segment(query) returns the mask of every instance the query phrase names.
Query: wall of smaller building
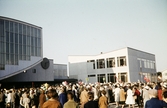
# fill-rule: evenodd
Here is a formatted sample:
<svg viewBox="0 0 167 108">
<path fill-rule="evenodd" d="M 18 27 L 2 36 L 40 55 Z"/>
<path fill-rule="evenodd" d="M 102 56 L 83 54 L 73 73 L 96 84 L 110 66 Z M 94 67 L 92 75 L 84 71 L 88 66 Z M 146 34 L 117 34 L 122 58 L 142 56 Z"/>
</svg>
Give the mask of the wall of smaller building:
<svg viewBox="0 0 167 108">
<path fill-rule="evenodd" d="M 8 78 L 2 81 L 5 82 L 31 82 L 46 81 L 54 81 L 53 66 L 53 60 L 50 59 L 49 62 L 50 60 L 50 65 L 48 69 L 46 69 L 46 70 L 41 67 L 41 63 L 39 63 L 39 64 L 35 66 L 30 69 L 26 70 L 26 72 L 23 72 L 19 74 L 12 77 Z"/>
<path fill-rule="evenodd" d="M 67 65 L 63 64 L 55 64 L 53 65 L 54 71 L 54 79 L 64 79 L 68 78 L 67 73 Z"/>
</svg>

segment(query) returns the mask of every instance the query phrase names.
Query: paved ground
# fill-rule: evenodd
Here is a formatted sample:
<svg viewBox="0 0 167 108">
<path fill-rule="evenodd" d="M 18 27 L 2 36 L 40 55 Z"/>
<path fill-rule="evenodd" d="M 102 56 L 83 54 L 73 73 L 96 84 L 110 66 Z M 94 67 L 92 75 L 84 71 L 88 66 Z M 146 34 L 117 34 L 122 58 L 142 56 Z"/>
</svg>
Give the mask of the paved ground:
<svg viewBox="0 0 167 108">
<path fill-rule="evenodd" d="M 110 103 L 109 106 L 109 108 L 115 108 L 116 106 L 116 104 L 114 103 Z M 135 104 L 135 108 L 139 108 L 137 104 Z M 128 104 L 127 106 L 126 104 L 124 108 L 128 108 Z M 118 108 L 122 108 L 120 107 L 122 106 L 118 107 Z M 130 107 L 132 108 L 132 106 Z"/>
</svg>

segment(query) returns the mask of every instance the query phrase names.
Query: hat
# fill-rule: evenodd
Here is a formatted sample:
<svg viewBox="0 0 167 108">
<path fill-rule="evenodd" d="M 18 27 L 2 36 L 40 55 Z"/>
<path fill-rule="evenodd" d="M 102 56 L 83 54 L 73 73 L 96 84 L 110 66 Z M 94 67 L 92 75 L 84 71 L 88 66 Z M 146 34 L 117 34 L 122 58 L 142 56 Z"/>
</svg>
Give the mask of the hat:
<svg viewBox="0 0 167 108">
<path fill-rule="evenodd" d="M 149 89 L 149 86 L 146 86 L 143 88 L 148 89 Z"/>
<path fill-rule="evenodd" d="M 148 91 L 149 94 L 156 97 L 157 95 L 157 90 L 156 89 L 152 89 Z"/>
</svg>

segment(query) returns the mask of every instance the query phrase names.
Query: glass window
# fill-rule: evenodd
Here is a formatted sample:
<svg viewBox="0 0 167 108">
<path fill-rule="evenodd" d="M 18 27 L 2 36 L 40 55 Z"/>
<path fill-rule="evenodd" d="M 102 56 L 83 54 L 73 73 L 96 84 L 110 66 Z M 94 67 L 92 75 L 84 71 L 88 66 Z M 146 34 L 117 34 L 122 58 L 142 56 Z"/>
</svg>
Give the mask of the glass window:
<svg viewBox="0 0 167 108">
<path fill-rule="evenodd" d="M 26 35 L 23 35 L 23 44 L 26 45 Z"/>
<path fill-rule="evenodd" d="M 18 54 L 18 44 L 15 44 L 15 54 Z"/>
<path fill-rule="evenodd" d="M 38 48 L 38 56 L 41 57 L 41 48 Z"/>
<path fill-rule="evenodd" d="M 30 46 L 27 46 L 27 55 L 30 55 Z"/>
<path fill-rule="evenodd" d="M 27 26 L 27 35 L 30 36 L 30 28 L 31 27 Z"/>
<path fill-rule="evenodd" d="M 34 46 L 34 37 L 31 37 L 31 45 Z"/>
<path fill-rule="evenodd" d="M 87 61 L 88 63 L 91 62 L 93 63 L 93 69 L 95 69 L 95 60 L 89 60 Z"/>
<path fill-rule="evenodd" d="M 32 45 L 31 50 L 31 56 L 34 56 L 34 47 Z"/>
<path fill-rule="evenodd" d="M 38 38 L 38 47 L 41 47 L 41 40 L 42 39 Z"/>
<path fill-rule="evenodd" d="M 23 55 L 26 55 L 26 45 L 24 45 L 23 48 Z"/>
<path fill-rule="evenodd" d="M 33 27 L 31 27 L 31 36 L 33 36 Z"/>
<path fill-rule="evenodd" d="M 12 54 L 10 55 L 11 61 L 11 65 L 14 65 L 14 54 Z"/>
<path fill-rule="evenodd" d="M 11 32 L 15 31 L 13 29 L 13 22 L 10 22 L 10 32 Z"/>
<path fill-rule="evenodd" d="M 99 74 L 97 75 L 98 81 L 98 82 L 103 83 L 107 80 L 106 79 L 105 74 Z"/>
<path fill-rule="evenodd" d="M 10 43 L 10 53 L 12 53 L 13 55 L 14 51 L 14 44 L 12 43 Z"/>
<path fill-rule="evenodd" d="M 115 67 L 115 58 L 109 58 L 105 59 L 107 60 L 107 68 L 110 68 Z"/>
<path fill-rule="evenodd" d="M 12 37 L 14 37 L 13 33 L 10 33 L 10 42 L 13 43 L 14 42 L 14 38 Z"/>
<path fill-rule="evenodd" d="M 116 81 L 116 74 L 114 73 L 110 74 L 107 74 L 108 80 L 108 82 L 112 82 L 115 83 Z"/>
<path fill-rule="evenodd" d="M 37 37 L 41 38 L 41 31 L 42 30 L 38 29 L 38 36 Z"/>
<path fill-rule="evenodd" d="M 105 60 L 103 59 L 97 59 L 97 69 L 100 69 L 105 68 Z"/>
<path fill-rule="evenodd" d="M 0 53 L 4 53 L 4 42 L 0 42 Z"/>
<path fill-rule="evenodd" d="M 23 25 L 23 34 L 26 35 L 26 25 Z"/>
<path fill-rule="evenodd" d="M 4 21 L 2 20 L 0 20 L 0 36 L 4 36 Z"/>
<path fill-rule="evenodd" d="M 15 29 L 15 33 L 18 33 L 18 23 L 15 22 L 14 24 L 15 26 L 14 25 Z"/>
<path fill-rule="evenodd" d="M 19 34 L 22 34 L 23 30 L 22 32 L 22 24 L 19 24 Z"/>
<path fill-rule="evenodd" d="M 9 21 L 5 21 L 5 30 L 9 32 Z"/>
<path fill-rule="evenodd" d="M 35 47 L 37 47 L 37 37 L 35 37 Z"/>
<path fill-rule="evenodd" d="M 119 57 L 117 58 L 118 62 L 116 63 L 118 63 L 118 67 L 126 66 L 126 56 L 122 56 L 124 57 Z"/>
<path fill-rule="evenodd" d="M 6 42 L 9 42 L 9 32 L 6 32 Z"/>
<path fill-rule="evenodd" d="M 4 43 L 4 36 L 0 36 L 0 41 L 3 41 Z"/>
<path fill-rule="evenodd" d="M 37 37 L 37 32 L 38 32 L 36 28 L 35 29 L 35 37 Z"/>
<path fill-rule="evenodd" d="M 19 44 L 22 44 L 22 36 L 23 35 L 19 34 Z"/>
<path fill-rule="evenodd" d="M 9 54 L 6 54 L 6 64 L 9 64 L 10 60 L 9 62 Z"/>
<path fill-rule="evenodd" d="M 9 53 L 9 43 L 6 43 L 6 53 L 10 54 Z"/>
<path fill-rule="evenodd" d="M 18 44 L 18 34 L 15 33 L 15 43 Z"/>
<path fill-rule="evenodd" d="M 27 36 L 27 45 L 30 45 L 30 36 Z"/>
<path fill-rule="evenodd" d="M 19 55 L 19 60 L 22 60 L 22 55 Z"/>
<path fill-rule="evenodd" d="M 19 55 L 22 55 L 22 45 L 19 45 Z"/>
<path fill-rule="evenodd" d="M 18 55 L 15 55 L 15 65 L 18 65 Z"/>
</svg>

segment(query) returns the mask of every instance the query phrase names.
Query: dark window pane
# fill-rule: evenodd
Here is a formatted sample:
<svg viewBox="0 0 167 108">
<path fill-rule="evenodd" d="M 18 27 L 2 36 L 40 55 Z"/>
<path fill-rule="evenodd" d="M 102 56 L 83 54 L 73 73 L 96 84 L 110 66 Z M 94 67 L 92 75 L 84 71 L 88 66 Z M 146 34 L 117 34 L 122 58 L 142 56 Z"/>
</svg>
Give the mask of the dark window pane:
<svg viewBox="0 0 167 108">
<path fill-rule="evenodd" d="M 11 54 L 10 57 L 11 61 L 11 65 L 14 65 L 14 54 Z"/>
<path fill-rule="evenodd" d="M 35 37 L 37 37 L 37 32 L 38 32 L 36 28 L 35 29 Z"/>
<path fill-rule="evenodd" d="M 12 37 L 14 37 L 13 33 L 10 33 L 10 42 L 13 43 L 14 42 L 14 38 Z"/>
<path fill-rule="evenodd" d="M 10 45 L 10 53 L 12 53 L 13 55 L 14 51 L 14 44 L 12 42 Z"/>
<path fill-rule="evenodd" d="M 35 37 L 35 47 L 37 47 L 37 37 Z"/>
<path fill-rule="evenodd" d="M 38 47 L 41 47 L 41 40 L 42 39 L 38 38 Z"/>
<path fill-rule="evenodd" d="M 13 22 L 10 22 L 10 32 L 13 32 Z"/>
<path fill-rule="evenodd" d="M 23 35 L 23 44 L 26 45 L 26 35 Z"/>
<path fill-rule="evenodd" d="M 15 24 L 15 33 L 18 33 L 18 23 L 15 22 L 14 26 Z"/>
<path fill-rule="evenodd" d="M 31 26 L 31 36 L 33 36 L 33 28 Z"/>
<path fill-rule="evenodd" d="M 30 28 L 31 27 L 27 26 L 27 35 L 30 36 Z"/>
<path fill-rule="evenodd" d="M 18 34 L 15 33 L 15 42 L 17 45 L 18 41 Z"/>
<path fill-rule="evenodd" d="M 27 45 L 30 45 L 30 36 L 27 36 Z"/>
<path fill-rule="evenodd" d="M 4 20 L 0 20 L 0 36 L 4 36 Z"/>
<path fill-rule="evenodd" d="M 23 34 L 26 35 L 26 25 L 23 25 Z"/>
<path fill-rule="evenodd" d="M 19 60 L 22 60 L 22 55 L 19 55 Z"/>
<path fill-rule="evenodd" d="M 31 37 L 31 46 L 34 46 L 34 39 L 35 38 Z"/>
<path fill-rule="evenodd" d="M 38 29 L 38 36 L 40 39 L 41 35 L 41 31 L 42 30 Z"/>
<path fill-rule="evenodd" d="M 22 36 L 23 35 L 19 34 L 19 44 L 22 44 Z"/>
<path fill-rule="evenodd" d="M 6 42 L 9 42 L 9 32 L 6 32 Z"/>
<path fill-rule="evenodd" d="M 18 44 L 15 44 L 15 54 L 18 54 Z"/>
<path fill-rule="evenodd" d="M 26 46 L 24 44 L 23 49 L 23 55 L 26 55 Z"/>
<path fill-rule="evenodd" d="M 9 31 L 9 21 L 5 21 L 5 30 L 8 31 Z"/>
<path fill-rule="evenodd" d="M 22 24 L 19 24 L 19 34 L 22 34 Z"/>
<path fill-rule="evenodd" d="M 18 65 L 18 55 L 15 55 L 15 65 Z"/>
<path fill-rule="evenodd" d="M 32 45 L 31 50 L 31 56 L 34 56 L 34 47 Z"/>
<path fill-rule="evenodd" d="M 22 45 L 19 45 L 19 55 L 22 55 Z"/>
<path fill-rule="evenodd" d="M 10 54 L 9 53 L 9 43 L 6 43 L 6 53 Z"/>
<path fill-rule="evenodd" d="M 10 60 L 9 62 L 9 54 L 6 54 L 6 64 L 9 64 Z"/>
</svg>

